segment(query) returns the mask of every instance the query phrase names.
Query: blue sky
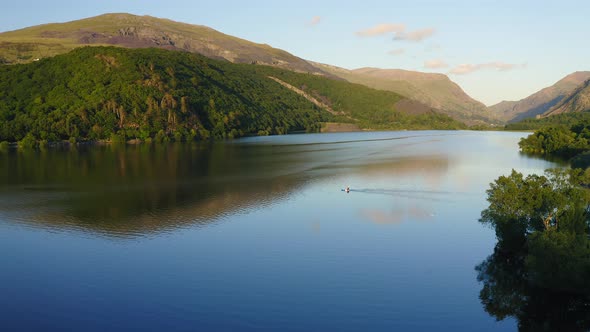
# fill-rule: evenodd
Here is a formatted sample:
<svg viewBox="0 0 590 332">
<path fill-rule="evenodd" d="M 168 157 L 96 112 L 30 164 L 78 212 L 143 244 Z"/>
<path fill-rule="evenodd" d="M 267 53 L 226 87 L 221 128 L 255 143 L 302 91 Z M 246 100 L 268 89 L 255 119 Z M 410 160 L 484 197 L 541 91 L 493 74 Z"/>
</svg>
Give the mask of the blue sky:
<svg viewBox="0 0 590 332">
<path fill-rule="evenodd" d="M 446 74 L 474 98 L 490 105 L 503 100 L 518 100 L 554 83 L 573 71 L 590 70 L 590 46 L 588 32 L 590 25 L 590 1 L 573 0 L 547 1 L 512 0 L 450 1 L 421 0 L 355 1 L 350 4 L 345 1 L 274 1 L 104 0 L 89 2 L 60 0 L 48 1 L 27 1 L 12 1 L 3 5 L 0 14 L 0 31 L 7 31 L 44 23 L 69 21 L 110 12 L 123 12 L 167 18 L 178 21 L 209 26 L 224 33 L 283 49 L 303 58 L 351 69 L 363 67 L 396 68 Z"/>
</svg>

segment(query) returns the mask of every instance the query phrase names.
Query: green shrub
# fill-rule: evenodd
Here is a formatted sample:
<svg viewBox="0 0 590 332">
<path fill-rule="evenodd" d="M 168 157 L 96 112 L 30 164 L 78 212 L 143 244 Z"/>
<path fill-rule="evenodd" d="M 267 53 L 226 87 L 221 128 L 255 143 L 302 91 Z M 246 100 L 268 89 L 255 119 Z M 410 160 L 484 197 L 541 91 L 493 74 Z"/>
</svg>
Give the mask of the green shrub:
<svg viewBox="0 0 590 332">
<path fill-rule="evenodd" d="M 110 142 L 114 144 L 121 144 L 126 142 L 126 140 L 124 134 L 116 134 L 114 133 L 110 135 Z"/>
<path fill-rule="evenodd" d="M 155 134 L 154 141 L 157 143 L 161 143 L 166 141 L 167 143 L 168 139 L 168 138 L 164 130 L 159 130 L 156 135 Z"/>
<path fill-rule="evenodd" d="M 28 149 L 35 148 L 37 145 L 37 141 L 33 134 L 29 133 L 23 138 L 23 139 L 18 142 L 18 147 L 21 148 Z"/>
</svg>

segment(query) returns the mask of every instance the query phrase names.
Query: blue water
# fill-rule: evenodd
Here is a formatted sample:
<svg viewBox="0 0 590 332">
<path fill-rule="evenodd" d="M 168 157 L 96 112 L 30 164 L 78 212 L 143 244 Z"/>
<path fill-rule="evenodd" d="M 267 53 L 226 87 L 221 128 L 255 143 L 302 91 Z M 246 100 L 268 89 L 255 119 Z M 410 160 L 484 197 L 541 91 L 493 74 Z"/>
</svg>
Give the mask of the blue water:
<svg viewBox="0 0 590 332">
<path fill-rule="evenodd" d="M 515 169 L 525 173 L 539 173 L 555 164 L 519 154 L 517 142 L 525 133 L 449 131 L 314 134 L 248 138 L 209 145 L 173 145 L 166 147 L 92 147 L 74 151 L 14 152 L 0 154 L 0 330 L 160 331 L 165 330 L 197 331 L 397 331 L 516 330 L 514 318 L 497 321 L 485 312 L 479 299 L 480 288 L 474 267 L 492 253 L 496 241 L 493 231 L 477 223 L 480 213 L 486 206 L 485 191 L 494 179 Z M 341 191 L 350 185 L 351 193 Z"/>
</svg>

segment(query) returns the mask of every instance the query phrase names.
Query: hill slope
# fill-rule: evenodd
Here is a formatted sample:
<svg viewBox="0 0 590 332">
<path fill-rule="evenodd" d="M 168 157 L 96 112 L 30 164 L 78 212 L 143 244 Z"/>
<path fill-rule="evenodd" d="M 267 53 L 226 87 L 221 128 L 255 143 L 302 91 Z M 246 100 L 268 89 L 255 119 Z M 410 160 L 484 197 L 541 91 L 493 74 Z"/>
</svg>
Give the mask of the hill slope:
<svg viewBox="0 0 590 332">
<path fill-rule="evenodd" d="M 457 84 L 453 82 L 444 74 L 418 72 L 396 69 L 363 68 L 351 70 L 324 64 L 312 63 L 316 66 L 325 71 L 354 83 L 362 84 L 377 89 L 395 92 L 442 111 L 450 116 L 471 124 L 482 122 L 494 122 L 493 118 L 487 110 L 485 105 L 469 97 Z"/>
<path fill-rule="evenodd" d="M 91 45 L 113 45 L 131 48 L 157 47 L 172 50 L 178 50 L 201 54 L 211 58 L 223 59 L 236 63 L 255 63 L 279 67 L 301 72 L 324 74 L 323 72 L 306 61 L 287 52 L 264 44 L 259 44 L 224 34 L 208 27 L 177 22 L 149 16 L 139 16 L 128 14 L 105 14 L 99 16 L 63 23 L 46 24 L 8 32 L 0 33 L 0 63 L 21 63 L 68 52 L 77 47 Z"/>
<path fill-rule="evenodd" d="M 255 43 L 224 34 L 208 27 L 188 24 L 147 16 L 139 16 L 128 14 L 106 14 L 98 16 L 64 23 L 51 23 L 8 32 L 0 33 L 0 64 L 11 64 L 26 63 L 68 52 L 73 49 L 83 46 L 117 46 L 129 48 L 143 48 L 152 47 L 196 53 L 215 59 L 224 59 L 235 63 L 262 64 L 304 73 L 308 73 L 341 79 L 379 89 L 395 92 L 417 101 L 412 105 L 406 102 L 402 105 L 412 110 L 424 107 L 442 112 L 459 120 L 471 124 L 491 121 L 484 105 L 472 99 L 444 75 L 419 73 L 399 70 L 379 71 L 372 69 L 362 69 L 345 73 L 339 68 L 312 63 L 282 50 Z"/>
<path fill-rule="evenodd" d="M 110 47 L 84 47 L 68 53 L 28 64 L 0 67 L 0 140 L 19 141 L 28 134 L 41 139 L 55 140 L 73 138 L 80 140 L 110 139 L 114 134 L 124 138 L 195 139 L 233 137 L 251 134 L 280 134 L 297 130 L 317 131 L 323 121 L 352 122 L 366 128 L 391 129 L 425 129 L 462 128 L 461 124 L 431 109 L 421 109 L 417 112 L 411 112 L 414 103 L 395 93 L 375 90 L 364 86 L 311 74 L 303 74 L 271 67 L 239 64 L 210 59 L 196 54 L 156 49 L 129 49 Z M 303 91 L 303 95 L 287 88 L 285 84 Z M 313 104 L 309 96 L 320 102 Z"/>
<path fill-rule="evenodd" d="M 546 112 L 560 102 L 565 97 L 572 92 L 581 84 L 586 80 L 590 78 L 590 71 L 580 71 L 568 75 L 551 86 L 543 89 L 535 93 L 530 96 L 519 101 L 504 101 L 496 105 L 490 106 L 490 110 L 498 115 L 502 119 L 508 122 L 516 122 L 528 118 L 533 118 Z"/>
<path fill-rule="evenodd" d="M 590 111 L 590 79 L 580 85 L 572 92 L 567 96 L 561 100 L 562 101 L 541 116 L 545 117 L 565 113 L 575 113 L 587 111 Z"/>
</svg>

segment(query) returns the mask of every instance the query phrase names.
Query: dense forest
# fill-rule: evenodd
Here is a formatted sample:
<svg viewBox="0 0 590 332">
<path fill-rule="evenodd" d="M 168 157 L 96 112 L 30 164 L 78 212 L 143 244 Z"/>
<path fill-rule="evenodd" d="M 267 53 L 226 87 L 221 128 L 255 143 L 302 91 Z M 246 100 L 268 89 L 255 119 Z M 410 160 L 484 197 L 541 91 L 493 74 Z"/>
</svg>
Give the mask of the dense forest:
<svg viewBox="0 0 590 332">
<path fill-rule="evenodd" d="M 251 64 L 237 64 L 211 59 L 194 54 L 156 49 L 128 49 L 109 47 L 85 47 L 65 54 L 24 65 L 0 66 L 0 141 L 19 141 L 24 145 L 33 145 L 37 142 L 69 140 L 73 142 L 102 140 L 121 141 L 132 139 L 164 141 L 230 138 L 248 135 L 282 134 L 295 131 L 319 131 L 322 123 L 327 121 L 354 122 L 365 128 L 378 129 L 457 129 L 465 126 L 447 116 L 432 112 L 418 115 L 403 114 L 394 107 L 402 97 L 394 93 L 374 90 L 363 86 L 317 76 Z M 302 90 L 331 107 L 331 113 L 269 77 L 275 77 Z"/>
<path fill-rule="evenodd" d="M 560 124 L 562 125 L 542 127 L 527 137 L 522 139 L 519 143 L 520 148 L 522 152 L 537 154 L 571 160 L 572 167 L 576 168 L 587 169 L 590 165 L 590 122 L 586 118 L 589 113 L 577 113 L 584 114 L 577 117 L 577 121 L 572 120 L 567 122 L 569 125 Z"/>
<path fill-rule="evenodd" d="M 178 140 L 198 138 L 203 139 L 241 136 L 247 133 L 282 133 L 292 130 L 318 131 L 320 122 L 330 117 L 330 113 L 322 112 L 306 99 L 291 93 L 286 93 L 284 88 L 272 81 L 263 79 L 246 66 L 211 60 L 193 54 L 152 49 L 129 50 L 118 48 L 81 48 L 67 54 L 25 65 L 3 66 L 0 70 L 0 140 L 19 141 L 27 135 L 43 140 L 100 140 L 137 138 L 141 139 L 154 138 L 158 140 L 173 138 Z"/>
<path fill-rule="evenodd" d="M 505 126 L 505 130 L 514 130 L 518 131 L 523 130 L 536 130 L 544 127 L 555 126 L 564 126 L 569 127 L 575 124 L 583 122 L 590 122 L 590 112 L 575 112 L 573 113 L 565 113 L 554 115 L 547 117 L 537 119 L 533 118 L 529 118 L 515 123 L 510 123 Z"/>
</svg>

